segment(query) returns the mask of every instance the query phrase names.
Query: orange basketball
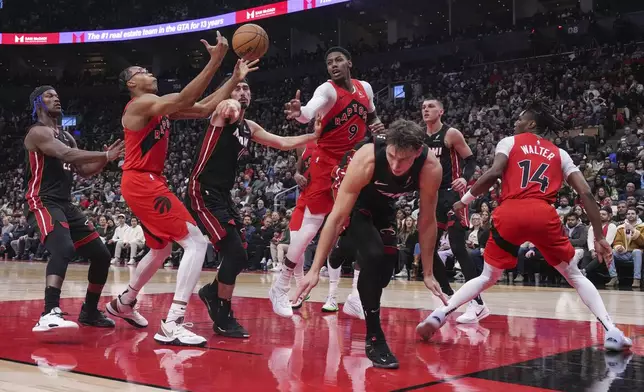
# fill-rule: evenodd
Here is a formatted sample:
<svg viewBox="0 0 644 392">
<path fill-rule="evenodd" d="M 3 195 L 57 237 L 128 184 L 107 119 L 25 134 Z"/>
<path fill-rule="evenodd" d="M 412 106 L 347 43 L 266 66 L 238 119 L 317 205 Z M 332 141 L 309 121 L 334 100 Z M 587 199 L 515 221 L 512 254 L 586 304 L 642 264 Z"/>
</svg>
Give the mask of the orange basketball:
<svg viewBox="0 0 644 392">
<path fill-rule="evenodd" d="M 269 47 L 269 39 L 267 34 L 263 28 L 255 24 L 245 24 L 238 28 L 234 34 L 232 40 L 232 46 L 234 51 L 240 58 L 251 61 L 262 57 L 267 51 Z"/>
</svg>

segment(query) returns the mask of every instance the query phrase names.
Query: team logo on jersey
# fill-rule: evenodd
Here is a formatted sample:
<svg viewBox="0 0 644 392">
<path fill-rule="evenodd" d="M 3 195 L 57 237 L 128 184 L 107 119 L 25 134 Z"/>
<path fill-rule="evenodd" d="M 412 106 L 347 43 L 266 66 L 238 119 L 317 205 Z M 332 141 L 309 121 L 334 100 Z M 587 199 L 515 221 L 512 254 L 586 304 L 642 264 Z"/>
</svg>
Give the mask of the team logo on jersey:
<svg viewBox="0 0 644 392">
<path fill-rule="evenodd" d="M 442 147 L 428 147 L 428 150 L 432 152 L 436 157 L 440 157 L 442 153 Z"/>
<path fill-rule="evenodd" d="M 238 160 L 239 160 L 248 155 L 250 155 L 249 149 L 248 149 L 250 141 L 250 133 L 245 131 L 245 127 L 241 132 L 238 126 L 232 136 L 235 136 L 242 147 L 238 155 Z"/>
<path fill-rule="evenodd" d="M 164 214 L 170 211 L 172 206 L 170 199 L 164 196 L 160 196 L 154 199 L 154 210 L 160 213 L 160 214 Z"/>
<path fill-rule="evenodd" d="M 366 107 L 357 101 L 353 101 L 344 108 L 344 109 L 330 120 L 327 124 L 324 131 L 328 131 L 337 127 L 341 126 L 351 120 L 356 116 L 360 116 L 366 125 L 368 112 Z"/>
</svg>

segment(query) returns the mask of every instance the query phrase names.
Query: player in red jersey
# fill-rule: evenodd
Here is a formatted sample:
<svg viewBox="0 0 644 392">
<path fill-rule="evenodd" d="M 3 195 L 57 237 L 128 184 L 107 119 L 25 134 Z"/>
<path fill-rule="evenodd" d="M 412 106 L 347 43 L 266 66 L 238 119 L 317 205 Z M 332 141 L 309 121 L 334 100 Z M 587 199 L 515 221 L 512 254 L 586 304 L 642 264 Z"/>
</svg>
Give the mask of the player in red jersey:
<svg viewBox="0 0 644 392">
<path fill-rule="evenodd" d="M 467 282 L 452 296 L 447 305 L 436 310 L 417 326 L 417 332 L 426 340 L 444 324 L 450 313 L 496 283 L 505 269 L 516 267 L 519 245 L 527 241 L 534 243 L 549 264 L 556 268 L 577 291 L 581 298 L 605 329 L 605 348 L 609 350 L 622 350 L 632 346 L 632 342 L 613 323 L 595 286 L 580 272 L 574 250 L 568 238 L 563 234 L 559 217 L 552 205 L 564 181 L 568 182 L 581 197 L 594 231 L 598 259 L 607 263 L 612 262 L 612 250 L 603 235 L 599 210 L 587 182 L 566 151 L 560 149 L 539 135 L 549 128 L 554 128 L 559 124 L 540 103 L 534 103 L 521 114 L 515 125 L 515 135 L 502 139 L 497 146 L 493 165 L 453 207 L 459 211 L 489 189 L 498 179 L 502 179 L 501 203 L 492 216 L 491 235 L 485 247 L 485 265 L 481 275 Z"/>
<path fill-rule="evenodd" d="M 299 90 L 296 94 L 295 98 L 285 105 L 285 113 L 288 119 L 295 119 L 301 123 L 307 123 L 319 114 L 323 116 L 322 124 L 323 128 L 322 134 L 318 140 L 316 149 L 311 156 L 310 181 L 298 200 L 297 204 L 303 211 L 303 218 L 290 222 L 291 239 L 287 255 L 279 278 L 275 280 L 269 292 L 274 312 L 283 317 L 292 317 L 293 312 L 288 296 L 290 282 L 306 248 L 316 235 L 333 206 L 331 171 L 340 163 L 343 156 L 368 135 L 369 131 L 379 133 L 385 128 L 377 116 L 373 99 L 373 91 L 369 83 L 351 78 L 351 55 L 345 48 L 333 47 L 328 50 L 325 56 L 327 70 L 331 78 L 316 89 L 312 98 L 305 106 L 301 106 Z M 340 269 L 329 272 L 338 278 Z M 359 304 L 359 297 L 348 298 Z"/>
<path fill-rule="evenodd" d="M 152 249 L 141 261 L 131 278 L 127 289 L 106 306 L 110 314 L 124 319 L 133 326 L 142 328 L 148 325 L 147 320 L 135 310 L 136 297 L 140 289 L 145 285 L 171 253 L 172 242 L 177 242 L 185 251 L 178 270 L 175 296 L 167 316 L 162 322 L 154 338 L 158 343 L 191 346 L 204 346 L 207 340 L 186 329 L 184 323 L 186 305 L 198 280 L 207 248 L 207 242 L 190 214 L 181 202 L 169 189 L 162 173 L 168 148 L 171 118 L 207 118 L 221 101 L 227 97 L 217 91 L 201 101 L 196 101 L 204 92 L 224 58 L 228 48 L 228 42 L 217 31 L 217 46 L 212 46 L 201 40 L 212 58 L 198 76 L 179 93 L 157 96 L 157 81 L 146 69 L 139 67 L 129 67 L 121 73 L 119 80 L 122 88 L 127 88 L 132 99 L 125 108 L 122 119 L 125 134 L 126 154 L 121 187 L 123 196 L 134 214 L 139 218 L 145 234 L 147 246 Z"/>
</svg>

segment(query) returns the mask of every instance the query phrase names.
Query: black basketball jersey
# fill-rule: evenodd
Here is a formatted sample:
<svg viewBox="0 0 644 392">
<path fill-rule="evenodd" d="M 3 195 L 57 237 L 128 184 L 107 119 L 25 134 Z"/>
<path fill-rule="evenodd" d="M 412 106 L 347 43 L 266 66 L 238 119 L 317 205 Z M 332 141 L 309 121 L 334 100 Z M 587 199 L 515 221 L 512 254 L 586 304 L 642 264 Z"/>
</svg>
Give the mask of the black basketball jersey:
<svg viewBox="0 0 644 392">
<path fill-rule="evenodd" d="M 440 189 L 449 189 L 454 179 L 460 177 L 460 158 L 457 152 L 452 148 L 448 148 L 445 141 L 446 133 L 451 127 L 444 123 L 440 130 L 436 133 L 432 135 L 426 133 L 425 143 L 440 161 L 442 167 L 443 173 Z"/>
<path fill-rule="evenodd" d="M 39 151 L 25 151 L 26 159 L 26 168 L 24 181 L 25 191 L 25 196 L 29 210 L 37 209 L 43 201 L 71 201 L 71 191 L 73 180 L 73 173 L 71 164 L 63 162 L 62 160 L 46 155 Z M 69 136 L 64 132 L 59 132 L 54 137 L 69 147 L 73 146 L 72 140 L 69 140 Z M 27 133 L 35 126 L 44 126 L 44 124 L 38 122 L 29 127 Z"/>
<path fill-rule="evenodd" d="M 244 162 L 250 158 L 251 150 L 251 130 L 245 119 L 238 122 L 221 127 L 209 126 L 207 130 L 201 137 L 199 145 L 199 154 L 192 171 L 190 178 L 189 187 L 193 188 L 198 185 L 202 189 L 213 189 L 229 191 L 233 188 L 239 164 Z"/>
<path fill-rule="evenodd" d="M 372 179 L 361 191 L 356 202 L 355 208 L 368 211 L 380 220 L 395 221 L 395 213 L 394 204 L 401 197 L 419 190 L 420 184 L 420 173 L 427 158 L 428 148 L 423 145 L 423 151 L 416 159 L 407 173 L 399 177 L 392 175 L 386 155 L 386 135 L 377 135 L 372 138 L 366 139 L 356 145 L 355 149 L 345 155 L 340 166 L 342 172 L 346 171 L 346 168 L 350 162 L 353 154 L 365 144 L 374 143 L 375 164 Z"/>
</svg>

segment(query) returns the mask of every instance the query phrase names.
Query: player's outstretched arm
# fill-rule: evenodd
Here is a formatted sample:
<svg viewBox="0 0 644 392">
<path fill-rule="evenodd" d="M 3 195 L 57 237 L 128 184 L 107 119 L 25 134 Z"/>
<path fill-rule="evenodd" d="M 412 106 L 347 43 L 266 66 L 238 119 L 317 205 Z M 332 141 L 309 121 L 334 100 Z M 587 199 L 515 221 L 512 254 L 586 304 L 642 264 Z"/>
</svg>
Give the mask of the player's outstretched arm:
<svg viewBox="0 0 644 392">
<path fill-rule="evenodd" d="M 300 89 L 296 93 L 295 98 L 286 103 L 284 112 L 289 120 L 294 119 L 301 123 L 306 124 L 320 113 L 326 113 L 335 102 L 337 95 L 330 83 L 325 82 L 316 89 L 312 98 L 305 106 L 301 107 L 300 94 Z"/>
<path fill-rule="evenodd" d="M 272 134 L 268 132 L 252 120 L 247 120 L 251 130 L 253 140 L 260 144 L 281 150 L 291 150 L 305 146 L 310 142 L 318 139 L 322 130 L 322 118 L 320 114 L 318 114 L 314 127 L 315 131 L 314 133 L 296 136 L 284 137 Z"/>
<path fill-rule="evenodd" d="M 98 152 L 88 151 L 70 147 L 63 143 L 54 136 L 54 131 L 48 127 L 42 126 L 34 126 L 27 134 L 24 144 L 28 151 L 39 151 L 46 155 L 59 159 L 64 162 L 76 165 L 90 163 L 99 163 L 104 165 L 108 162 L 118 159 L 124 150 L 124 143 L 119 140 L 113 145 L 113 149 L 103 152 Z"/>
<path fill-rule="evenodd" d="M 421 252 L 421 258 L 423 265 L 424 280 L 428 289 L 446 304 L 446 299 L 433 275 L 433 263 L 437 232 L 436 210 L 437 206 L 438 192 L 442 177 L 442 168 L 439 162 L 433 154 L 429 154 L 421 172 L 420 183 L 420 208 L 418 218 L 419 243 Z"/>
<path fill-rule="evenodd" d="M 126 115 L 132 115 L 146 117 L 161 115 L 170 115 L 184 109 L 192 107 L 206 89 L 222 62 L 228 49 L 228 41 L 217 32 L 217 45 L 211 46 L 206 40 L 200 40 L 204 45 L 211 56 L 210 60 L 201 72 L 179 93 L 168 94 L 160 97 L 154 94 L 145 94 L 133 101 L 126 111 Z"/>
<path fill-rule="evenodd" d="M 88 178 L 97 174 L 101 172 L 108 162 L 107 161 L 103 162 L 98 162 L 79 164 L 74 164 L 74 168 L 77 174 L 79 174 L 81 177 Z M 119 139 L 110 146 L 104 145 L 103 150 L 106 152 L 116 149 L 120 148 L 119 145 L 120 144 L 124 146 Z M 75 140 L 72 135 L 65 131 L 66 136 L 71 140 L 72 144 L 72 148 L 77 149 L 77 144 Z M 120 153 L 119 158 L 124 155 L 124 151 L 122 148 Z"/>
<path fill-rule="evenodd" d="M 297 289 L 297 296 L 306 295 L 316 286 L 319 279 L 319 273 L 341 232 L 356 202 L 361 191 L 370 181 L 373 175 L 375 161 L 374 144 L 366 144 L 356 152 L 347 169 L 337 194 L 332 211 L 328 217 L 321 232 L 312 266 L 307 274 Z"/>
<path fill-rule="evenodd" d="M 182 110 L 171 115 L 171 119 L 196 119 L 209 117 L 215 110 L 219 103 L 231 96 L 237 85 L 245 79 L 249 72 L 254 72 L 260 68 L 255 66 L 258 64 L 259 60 L 250 61 L 239 59 L 236 65 L 233 73 L 229 80 L 214 92 L 202 100 L 196 103 L 190 108 Z"/>
</svg>

